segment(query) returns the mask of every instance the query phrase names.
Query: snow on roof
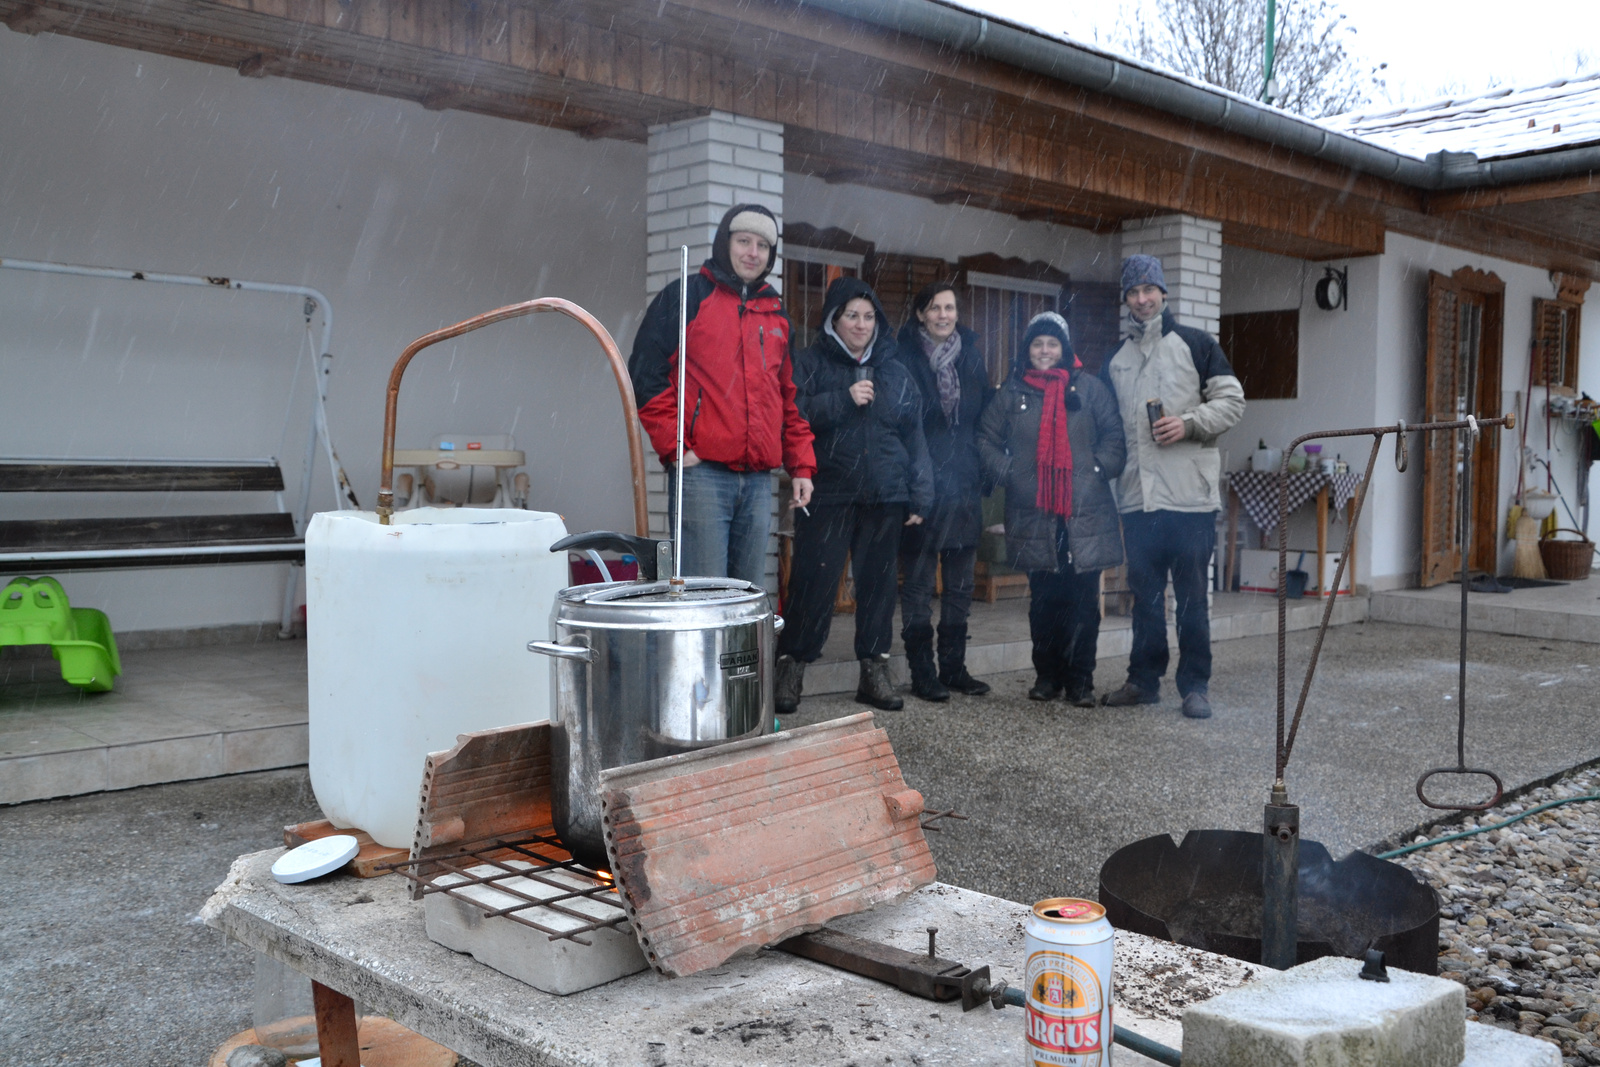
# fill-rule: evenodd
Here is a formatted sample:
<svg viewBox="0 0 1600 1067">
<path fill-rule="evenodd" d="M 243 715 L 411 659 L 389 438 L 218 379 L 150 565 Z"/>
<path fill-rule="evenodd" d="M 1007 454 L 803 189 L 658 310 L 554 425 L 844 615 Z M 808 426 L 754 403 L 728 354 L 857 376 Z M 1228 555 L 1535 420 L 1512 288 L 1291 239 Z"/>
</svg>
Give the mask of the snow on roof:
<svg viewBox="0 0 1600 1067">
<path fill-rule="evenodd" d="M 1499 90 L 1467 98 L 1449 98 L 1381 110 L 1351 113 L 1321 120 L 1329 129 L 1349 134 L 1400 154 L 1422 159 L 1434 152 L 1470 152 L 1485 160 L 1575 147 L 1600 141 L 1600 73 L 1553 81 L 1533 88 Z"/>
</svg>

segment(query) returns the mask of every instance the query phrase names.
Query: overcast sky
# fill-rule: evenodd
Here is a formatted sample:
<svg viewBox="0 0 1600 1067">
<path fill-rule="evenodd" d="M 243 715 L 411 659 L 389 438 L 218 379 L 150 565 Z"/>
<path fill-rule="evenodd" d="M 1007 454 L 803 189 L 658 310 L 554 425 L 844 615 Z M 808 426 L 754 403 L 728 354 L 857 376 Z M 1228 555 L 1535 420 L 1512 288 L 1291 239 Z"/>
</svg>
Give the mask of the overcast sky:
<svg viewBox="0 0 1600 1067">
<path fill-rule="evenodd" d="M 1441 91 L 1486 90 L 1495 77 L 1504 86 L 1534 86 L 1573 73 L 1573 52 L 1586 46 L 1591 54 L 1588 71 L 1600 70 L 1600 2 L 1591 0 L 1555 5 L 1525 0 L 1332 0 L 1356 30 L 1350 50 L 1374 62 L 1388 62 L 1388 96 L 1396 103 L 1434 99 Z M 964 0 L 969 4 L 1092 42 L 1098 32 L 1102 44 L 1109 40 L 1123 11 L 1138 10 L 1137 0 Z M 1280 8 L 1303 0 L 1279 0 Z"/>
</svg>

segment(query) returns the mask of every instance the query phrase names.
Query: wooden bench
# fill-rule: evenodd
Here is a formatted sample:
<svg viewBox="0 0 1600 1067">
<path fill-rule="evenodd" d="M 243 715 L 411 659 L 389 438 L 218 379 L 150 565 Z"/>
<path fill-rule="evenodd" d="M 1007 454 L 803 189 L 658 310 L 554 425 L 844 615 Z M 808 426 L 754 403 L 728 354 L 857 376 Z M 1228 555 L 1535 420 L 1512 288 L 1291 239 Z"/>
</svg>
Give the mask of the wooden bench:
<svg viewBox="0 0 1600 1067">
<path fill-rule="evenodd" d="M 296 533 L 294 516 L 283 507 L 284 479 L 277 460 L 194 461 L 123 461 L 52 459 L 0 460 L 0 492 L 142 493 L 215 492 L 269 492 L 277 494 L 277 510 L 268 512 L 90 518 L 18 519 L 0 521 L 0 573 L 28 573 L 208 564 L 304 561 L 304 538 Z"/>
</svg>

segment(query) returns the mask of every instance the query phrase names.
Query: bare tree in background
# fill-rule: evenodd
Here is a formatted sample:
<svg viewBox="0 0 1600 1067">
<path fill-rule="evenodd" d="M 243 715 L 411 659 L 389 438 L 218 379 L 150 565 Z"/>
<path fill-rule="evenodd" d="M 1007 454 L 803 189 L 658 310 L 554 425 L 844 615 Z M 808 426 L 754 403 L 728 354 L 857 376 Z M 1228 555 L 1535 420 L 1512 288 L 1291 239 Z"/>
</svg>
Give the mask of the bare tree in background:
<svg viewBox="0 0 1600 1067">
<path fill-rule="evenodd" d="M 1122 19 L 1113 44 L 1148 62 L 1254 98 L 1262 97 L 1266 0 L 1148 0 Z M 1312 118 L 1347 112 L 1370 102 L 1374 90 L 1382 91 L 1381 67 L 1368 71 L 1348 52 L 1347 43 L 1355 31 L 1331 0 L 1278 0 L 1274 76 L 1277 89 L 1273 104 Z"/>
</svg>

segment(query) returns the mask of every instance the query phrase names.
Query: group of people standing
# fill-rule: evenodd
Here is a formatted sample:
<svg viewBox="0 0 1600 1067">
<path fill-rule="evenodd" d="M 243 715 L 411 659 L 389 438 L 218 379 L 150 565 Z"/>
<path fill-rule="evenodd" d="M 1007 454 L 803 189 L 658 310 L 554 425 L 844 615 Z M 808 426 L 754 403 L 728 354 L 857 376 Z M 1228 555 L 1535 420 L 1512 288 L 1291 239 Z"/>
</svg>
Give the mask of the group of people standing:
<svg viewBox="0 0 1600 1067">
<path fill-rule="evenodd" d="M 760 205 L 738 205 L 723 217 L 709 258 L 683 294 L 673 281 L 650 304 L 629 361 L 642 422 L 669 473 L 669 501 L 683 479 L 683 573 L 763 581 L 770 520 L 770 472 L 781 465 L 791 476 L 795 539 L 775 679 L 777 711 L 792 714 L 801 699 L 805 666 L 821 656 L 846 560 L 855 578 L 858 700 L 889 711 L 903 707 L 888 670 L 897 598 L 914 696 L 931 702 L 990 692 L 966 667 L 967 626 L 985 493 L 1004 487 L 1007 563 L 1028 573 L 1035 682 L 1028 696 L 1093 707 L 1100 571 L 1127 561 L 1134 635 L 1127 682 L 1100 701 L 1112 707 L 1156 703 L 1168 662 L 1164 594 L 1170 575 L 1175 597 L 1180 660 L 1175 677 L 1185 716 L 1207 718 L 1210 650 L 1206 581 L 1222 478 L 1216 439 L 1244 413 L 1243 389 L 1214 339 L 1172 317 L 1159 259 L 1136 254 L 1122 265 L 1122 342 L 1095 376 L 1085 371 L 1064 318 L 1050 311 L 1031 320 L 1004 385 L 994 390 L 975 333 L 961 325 L 954 286 L 935 282 L 915 294 L 909 319 L 896 334 L 869 284 L 843 277 L 828 286 L 814 344 L 791 357 L 788 320 L 767 276 L 776 257 L 777 220 Z M 677 465 L 677 327 L 681 298 L 689 314 L 684 457 Z M 932 611 L 937 579 L 943 577 L 937 629 Z"/>
</svg>

